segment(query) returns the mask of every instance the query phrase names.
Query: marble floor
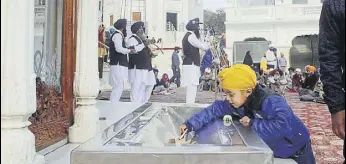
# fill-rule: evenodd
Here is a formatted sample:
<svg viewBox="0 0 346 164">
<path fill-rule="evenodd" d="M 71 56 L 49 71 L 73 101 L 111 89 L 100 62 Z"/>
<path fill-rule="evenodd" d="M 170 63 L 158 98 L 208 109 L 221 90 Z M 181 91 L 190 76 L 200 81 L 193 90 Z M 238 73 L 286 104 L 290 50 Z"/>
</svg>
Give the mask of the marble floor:
<svg viewBox="0 0 346 164">
<path fill-rule="evenodd" d="M 120 104 L 115 107 L 111 105 L 112 104 L 108 101 L 98 101 L 98 102 L 96 106 L 100 111 L 100 118 L 104 117 L 107 120 L 101 120 L 100 123 L 100 131 L 103 130 L 119 120 L 134 110 L 142 105 L 143 104 L 136 104 L 132 103 L 124 102 Z M 79 146 L 79 144 L 71 144 L 69 143 L 59 148 L 52 152 L 45 155 L 46 164 L 70 164 L 70 154 L 75 148 Z"/>
</svg>

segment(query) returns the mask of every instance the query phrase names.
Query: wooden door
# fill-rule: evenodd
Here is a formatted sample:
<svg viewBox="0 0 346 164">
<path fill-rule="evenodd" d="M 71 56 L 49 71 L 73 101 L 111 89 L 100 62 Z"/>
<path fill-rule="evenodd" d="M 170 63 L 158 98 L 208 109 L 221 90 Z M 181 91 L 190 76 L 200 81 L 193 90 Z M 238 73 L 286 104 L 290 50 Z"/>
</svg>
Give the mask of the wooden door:
<svg viewBox="0 0 346 164">
<path fill-rule="evenodd" d="M 76 54 L 77 32 L 77 8 L 78 8 L 77 4 L 78 0 L 73 0 L 69 1 L 64 1 L 64 11 L 63 28 L 62 53 L 62 80 L 61 78 L 62 84 L 62 96 L 64 101 L 67 105 L 67 109 L 66 113 L 68 118 L 72 126 L 73 119 L 74 101 L 73 87 L 74 73 L 76 69 Z"/>
<path fill-rule="evenodd" d="M 114 18 L 113 15 L 110 15 L 110 26 L 113 26 L 114 22 Z"/>
<path fill-rule="evenodd" d="M 68 128 L 72 125 L 73 121 L 74 98 L 73 93 L 73 82 L 76 63 L 76 48 L 77 17 L 77 0 L 65 0 L 62 5 L 63 10 L 61 14 L 62 18 L 62 27 L 61 53 L 61 79 L 61 90 L 57 89 L 59 85 L 43 82 L 39 75 L 36 81 L 36 85 L 37 111 L 28 119 L 32 123 L 29 128 L 35 136 L 35 145 L 37 151 L 41 150 L 62 140 L 67 138 L 68 134 Z M 51 35 L 49 37 L 57 37 Z M 56 2 L 52 0 L 51 2 Z"/>
<path fill-rule="evenodd" d="M 141 12 L 133 12 L 132 15 L 132 20 L 135 21 L 141 21 Z"/>
</svg>

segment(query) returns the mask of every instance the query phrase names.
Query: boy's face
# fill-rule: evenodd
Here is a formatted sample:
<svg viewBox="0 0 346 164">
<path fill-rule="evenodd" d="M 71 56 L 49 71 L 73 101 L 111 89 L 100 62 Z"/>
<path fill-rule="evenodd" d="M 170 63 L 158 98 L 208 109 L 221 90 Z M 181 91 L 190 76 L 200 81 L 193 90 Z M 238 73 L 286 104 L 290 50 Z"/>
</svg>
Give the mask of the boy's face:
<svg viewBox="0 0 346 164">
<path fill-rule="evenodd" d="M 247 90 L 241 90 L 243 91 L 239 90 L 225 90 L 226 92 L 226 98 L 234 108 L 237 108 L 235 109 L 242 107 L 245 103 L 247 99 L 248 96 L 251 95 L 252 91 L 251 89 Z"/>
</svg>

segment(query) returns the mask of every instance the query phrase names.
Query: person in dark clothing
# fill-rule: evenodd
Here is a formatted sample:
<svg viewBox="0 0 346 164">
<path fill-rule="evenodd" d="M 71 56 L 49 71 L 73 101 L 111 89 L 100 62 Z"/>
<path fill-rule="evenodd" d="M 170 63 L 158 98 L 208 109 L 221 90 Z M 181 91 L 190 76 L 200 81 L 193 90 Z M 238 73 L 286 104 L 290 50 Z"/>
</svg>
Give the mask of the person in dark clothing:
<svg viewBox="0 0 346 164">
<path fill-rule="evenodd" d="M 99 27 L 98 34 L 98 43 L 99 41 L 98 48 L 98 66 L 99 78 L 102 79 L 103 75 L 103 68 L 104 58 L 107 53 L 106 51 L 106 47 L 104 46 L 105 40 L 105 28 L 103 24 L 102 23 Z"/>
<path fill-rule="evenodd" d="M 306 69 L 306 73 L 304 73 L 305 80 L 304 81 L 302 84 L 301 88 L 297 91 L 299 91 L 300 100 L 303 101 L 309 101 L 318 102 L 316 101 L 323 102 L 321 101 L 320 101 L 323 94 L 323 93 L 314 90 L 319 80 L 319 73 L 315 72 L 317 71 L 315 67 L 313 66 L 307 66 Z"/>
<path fill-rule="evenodd" d="M 153 93 L 156 87 L 158 87 L 160 84 L 160 80 L 158 78 L 158 74 L 159 70 L 157 68 L 153 68 L 153 70 L 155 77 L 156 84 L 155 84 L 153 89 L 151 95 L 153 95 Z"/>
<path fill-rule="evenodd" d="M 299 91 L 300 87 L 301 88 L 303 84 L 303 76 L 301 72 L 299 70 L 301 69 L 298 69 L 294 72 L 297 72 L 293 75 L 292 82 L 292 90 L 296 92 Z"/>
<path fill-rule="evenodd" d="M 317 73 L 306 73 L 305 75 L 305 79 L 302 85 L 302 88 L 311 90 L 313 91 L 319 79 L 319 74 Z"/>
<path fill-rule="evenodd" d="M 247 65 L 251 67 L 253 66 L 253 60 L 251 55 L 252 55 L 251 51 L 247 51 L 245 56 L 244 59 L 243 64 Z"/>
<path fill-rule="evenodd" d="M 171 83 L 175 82 L 178 88 L 179 86 L 180 88 L 180 66 L 179 68 L 180 64 L 180 60 L 178 55 L 179 53 L 180 48 L 179 47 L 175 47 L 174 52 L 173 52 L 171 60 L 172 60 L 172 64 L 171 67 L 172 65 L 173 76 L 170 80 L 170 84 Z"/>
<path fill-rule="evenodd" d="M 340 138 L 344 140 L 344 158 L 345 156 L 345 86 L 345 16 L 345 0 L 324 0 L 320 19 L 319 44 L 320 66 L 321 80 L 323 84 L 323 88 L 325 95 L 324 99 L 326 104 L 327 104 L 331 114 L 333 132 Z"/>
</svg>

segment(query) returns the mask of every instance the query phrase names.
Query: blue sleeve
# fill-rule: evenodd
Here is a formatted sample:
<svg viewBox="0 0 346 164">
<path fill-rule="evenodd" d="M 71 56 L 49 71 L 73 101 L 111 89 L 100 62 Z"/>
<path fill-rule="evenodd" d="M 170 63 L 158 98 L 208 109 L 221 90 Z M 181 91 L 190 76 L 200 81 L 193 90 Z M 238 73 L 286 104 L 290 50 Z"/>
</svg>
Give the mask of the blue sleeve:
<svg viewBox="0 0 346 164">
<path fill-rule="evenodd" d="M 261 119 L 257 119 L 259 118 L 252 119 L 250 123 L 252 125 L 252 129 L 263 139 L 274 140 L 284 137 L 287 129 L 289 129 L 291 124 L 290 119 L 294 116 L 293 112 L 286 102 L 283 97 L 279 96 L 269 96 L 263 103 L 261 112 L 268 117 Z"/>
<path fill-rule="evenodd" d="M 198 113 L 195 114 L 187 120 L 185 124 L 188 124 L 192 126 L 193 130 L 197 130 L 208 124 L 210 122 L 216 119 L 225 116 L 223 115 L 231 114 L 231 106 L 227 100 L 218 100 L 220 101 L 216 101 L 211 105 L 204 109 Z"/>
</svg>

